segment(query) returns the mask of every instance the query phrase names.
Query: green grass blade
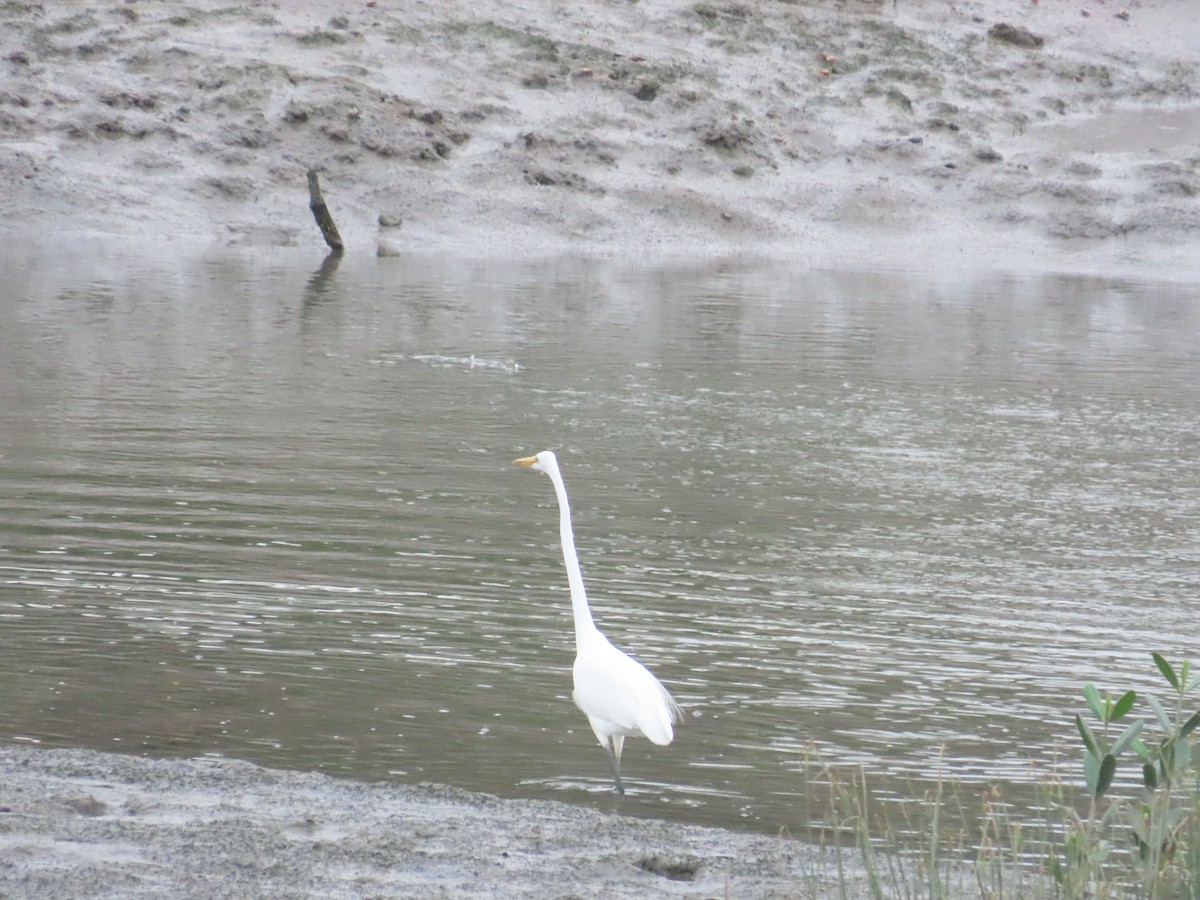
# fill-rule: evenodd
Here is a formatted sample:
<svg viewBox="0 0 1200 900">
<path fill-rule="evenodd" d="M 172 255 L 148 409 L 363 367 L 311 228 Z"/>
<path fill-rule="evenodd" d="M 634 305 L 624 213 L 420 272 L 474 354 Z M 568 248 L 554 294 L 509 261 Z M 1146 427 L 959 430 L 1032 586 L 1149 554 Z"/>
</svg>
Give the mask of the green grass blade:
<svg viewBox="0 0 1200 900">
<path fill-rule="evenodd" d="M 1158 780 L 1157 775 L 1157 770 L 1156 766 L 1148 762 L 1143 765 L 1143 781 L 1146 788 L 1152 791 L 1156 789 Z"/>
<path fill-rule="evenodd" d="M 1051 875 L 1059 885 L 1063 884 L 1065 877 L 1064 866 L 1059 856 L 1050 856 L 1047 860 L 1047 868 Z"/>
<path fill-rule="evenodd" d="M 1099 797 L 1098 789 L 1100 777 L 1100 761 L 1096 754 L 1089 750 L 1084 755 L 1083 765 L 1085 777 L 1085 783 L 1088 794 L 1093 797 Z"/>
<path fill-rule="evenodd" d="M 1098 797 L 1105 793 L 1111 785 L 1115 775 L 1116 765 L 1116 760 L 1113 754 L 1109 753 L 1104 755 L 1099 767 L 1097 789 L 1094 795 Z"/>
<path fill-rule="evenodd" d="M 1130 746 L 1137 738 L 1145 724 L 1145 721 L 1139 719 L 1132 722 L 1126 728 L 1119 737 L 1112 750 L 1112 755 L 1117 756 Z"/>
<path fill-rule="evenodd" d="M 1148 844 L 1150 837 L 1147 827 L 1142 807 L 1132 806 L 1126 810 L 1126 819 L 1138 841 L 1144 844 Z"/>
<path fill-rule="evenodd" d="M 1158 668 L 1166 679 L 1176 691 L 1181 691 L 1181 684 L 1179 678 L 1171 664 L 1159 653 L 1153 651 L 1152 656 Z"/>
<path fill-rule="evenodd" d="M 1133 706 L 1137 698 L 1136 692 L 1132 691 L 1128 691 L 1118 699 L 1113 707 L 1111 717 L 1111 721 L 1116 722 L 1125 716 Z"/>
<path fill-rule="evenodd" d="M 1079 714 L 1075 714 L 1075 720 L 1077 727 L 1086 749 L 1091 753 L 1098 758 L 1100 755 L 1097 748 L 1097 743 L 1090 729 Z"/>
<path fill-rule="evenodd" d="M 1180 736 L 1185 737 L 1188 735 L 1200 725 L 1200 711 L 1196 711 L 1187 721 L 1180 730 Z"/>
<path fill-rule="evenodd" d="M 1174 725 L 1164 709 L 1157 699 L 1151 695 L 1147 695 L 1146 699 L 1154 712 L 1163 731 L 1168 735 L 1174 735 Z"/>
<path fill-rule="evenodd" d="M 1088 683 L 1084 686 L 1083 693 L 1086 701 L 1089 708 L 1097 720 L 1102 722 L 1107 721 L 1104 714 L 1104 709 L 1099 692 L 1093 683 Z"/>
<path fill-rule="evenodd" d="M 1193 743 L 1186 740 L 1182 740 L 1176 744 L 1176 763 L 1177 767 L 1180 771 L 1185 773 L 1190 769 Z"/>
<path fill-rule="evenodd" d="M 1158 772 L 1161 781 L 1169 785 L 1175 780 L 1176 770 L 1176 743 L 1174 737 L 1162 744 L 1159 751 Z"/>
</svg>

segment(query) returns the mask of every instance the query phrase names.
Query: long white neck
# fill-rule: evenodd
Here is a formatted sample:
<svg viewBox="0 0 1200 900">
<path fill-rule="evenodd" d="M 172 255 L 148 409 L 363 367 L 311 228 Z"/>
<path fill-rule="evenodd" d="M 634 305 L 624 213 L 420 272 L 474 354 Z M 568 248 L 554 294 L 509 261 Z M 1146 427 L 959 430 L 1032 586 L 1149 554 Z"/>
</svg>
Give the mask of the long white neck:
<svg viewBox="0 0 1200 900">
<path fill-rule="evenodd" d="M 556 465 L 547 472 L 554 486 L 558 501 L 560 514 L 560 531 L 563 556 L 570 589 L 577 645 L 587 636 L 597 631 L 591 615 L 584 587 L 583 579 L 574 543 L 569 502 L 563 481 Z"/>
</svg>

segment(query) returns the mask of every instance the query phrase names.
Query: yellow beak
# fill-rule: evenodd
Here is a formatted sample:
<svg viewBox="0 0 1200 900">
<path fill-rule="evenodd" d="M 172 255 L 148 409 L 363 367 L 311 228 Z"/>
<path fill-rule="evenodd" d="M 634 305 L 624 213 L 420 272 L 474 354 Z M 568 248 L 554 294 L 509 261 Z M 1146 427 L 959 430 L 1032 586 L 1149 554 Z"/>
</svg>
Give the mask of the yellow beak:
<svg viewBox="0 0 1200 900">
<path fill-rule="evenodd" d="M 535 455 L 514 460 L 513 464 L 517 466 L 528 467 L 532 466 L 538 461 Z"/>
</svg>

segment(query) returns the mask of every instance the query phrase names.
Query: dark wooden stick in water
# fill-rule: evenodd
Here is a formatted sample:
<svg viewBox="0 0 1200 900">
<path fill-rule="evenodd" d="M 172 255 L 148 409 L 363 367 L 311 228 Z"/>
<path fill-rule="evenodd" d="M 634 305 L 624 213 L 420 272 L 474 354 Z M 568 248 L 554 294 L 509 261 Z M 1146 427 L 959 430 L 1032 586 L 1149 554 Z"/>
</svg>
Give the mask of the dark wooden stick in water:
<svg viewBox="0 0 1200 900">
<path fill-rule="evenodd" d="M 308 170 L 307 179 L 310 196 L 310 208 L 325 240 L 333 254 L 340 255 L 344 252 L 344 244 L 321 193 L 316 170 Z"/>
</svg>

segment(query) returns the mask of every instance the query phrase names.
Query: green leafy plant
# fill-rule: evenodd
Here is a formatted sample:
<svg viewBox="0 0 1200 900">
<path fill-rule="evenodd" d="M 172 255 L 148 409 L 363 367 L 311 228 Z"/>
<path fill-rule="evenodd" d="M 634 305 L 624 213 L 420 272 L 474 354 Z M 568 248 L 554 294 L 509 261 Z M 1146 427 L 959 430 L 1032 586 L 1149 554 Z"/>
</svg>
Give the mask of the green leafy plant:
<svg viewBox="0 0 1200 900">
<path fill-rule="evenodd" d="M 1145 724 L 1143 720 L 1135 720 L 1126 727 L 1111 747 L 1107 741 L 1108 729 L 1127 715 L 1137 700 L 1135 691 L 1128 691 L 1115 701 L 1108 694 L 1101 695 L 1095 686 L 1089 683 L 1084 687 L 1084 696 L 1090 710 L 1103 726 L 1103 730 L 1099 736 L 1093 731 L 1079 714 L 1075 714 L 1075 722 L 1085 747 L 1084 760 L 1085 779 L 1088 792 L 1094 801 L 1098 801 L 1108 790 L 1115 774 L 1117 757 L 1134 743 Z"/>
<path fill-rule="evenodd" d="M 1200 676 L 1192 677 L 1190 662 L 1185 660 L 1177 668 L 1161 654 L 1153 653 L 1153 660 L 1175 695 L 1171 713 L 1153 695 L 1146 698 L 1154 714 L 1161 738 L 1153 747 L 1136 740 L 1132 747 L 1142 760 L 1143 797 L 1126 811 L 1126 820 L 1133 831 L 1144 892 L 1151 898 L 1161 896 L 1164 889 L 1189 888 L 1185 896 L 1200 897 L 1200 804 L 1197 800 L 1200 776 L 1196 768 L 1193 743 L 1190 737 L 1200 725 L 1200 710 L 1187 715 L 1185 706 L 1189 695 L 1200 689 Z M 1190 791 L 1185 790 L 1191 778 Z"/>
<path fill-rule="evenodd" d="M 1175 666 L 1159 653 L 1152 654 L 1155 665 L 1176 695 L 1171 713 L 1152 694 L 1143 698 L 1155 716 L 1152 725 L 1141 719 L 1132 720 L 1112 739 L 1111 732 L 1138 704 L 1138 694 L 1129 690 L 1115 699 L 1089 683 L 1084 689 L 1085 702 L 1097 725 L 1093 727 L 1079 713 L 1073 718 L 1083 746 L 1083 764 L 1088 803 L 1086 818 L 1066 807 L 1068 821 L 1061 849 L 1050 854 L 1046 867 L 1066 897 L 1124 893 L 1121 883 L 1130 881 L 1128 873 L 1114 872 L 1115 883 L 1107 870 L 1125 823 L 1132 829 L 1136 880 L 1140 882 L 1141 895 L 1151 898 L 1180 895 L 1200 899 L 1200 777 L 1190 736 L 1200 725 L 1200 711 L 1188 715 L 1185 708 L 1188 695 L 1200 689 L 1200 677 L 1193 678 L 1189 661 Z M 1141 760 L 1143 790 L 1137 803 L 1105 797 L 1113 784 L 1121 756 L 1130 750 Z M 1158 739 L 1148 745 L 1143 737 L 1151 729 Z"/>
<path fill-rule="evenodd" d="M 1143 720 L 1135 720 L 1125 727 L 1115 741 L 1110 741 L 1110 730 L 1130 712 L 1137 700 L 1136 692 L 1128 691 L 1115 699 L 1088 683 L 1083 692 L 1087 706 L 1099 725 L 1099 730 L 1093 729 L 1079 713 L 1073 718 L 1083 745 L 1083 764 L 1089 808 L 1085 819 L 1070 807 L 1064 809 L 1068 819 L 1061 853 L 1051 853 L 1046 867 L 1067 896 L 1083 896 L 1095 884 L 1103 881 L 1104 869 L 1113 847 L 1105 836 L 1121 812 L 1121 803 L 1107 803 L 1101 811 L 1101 802 L 1114 780 L 1119 756 L 1132 747 L 1145 725 Z"/>
</svg>

